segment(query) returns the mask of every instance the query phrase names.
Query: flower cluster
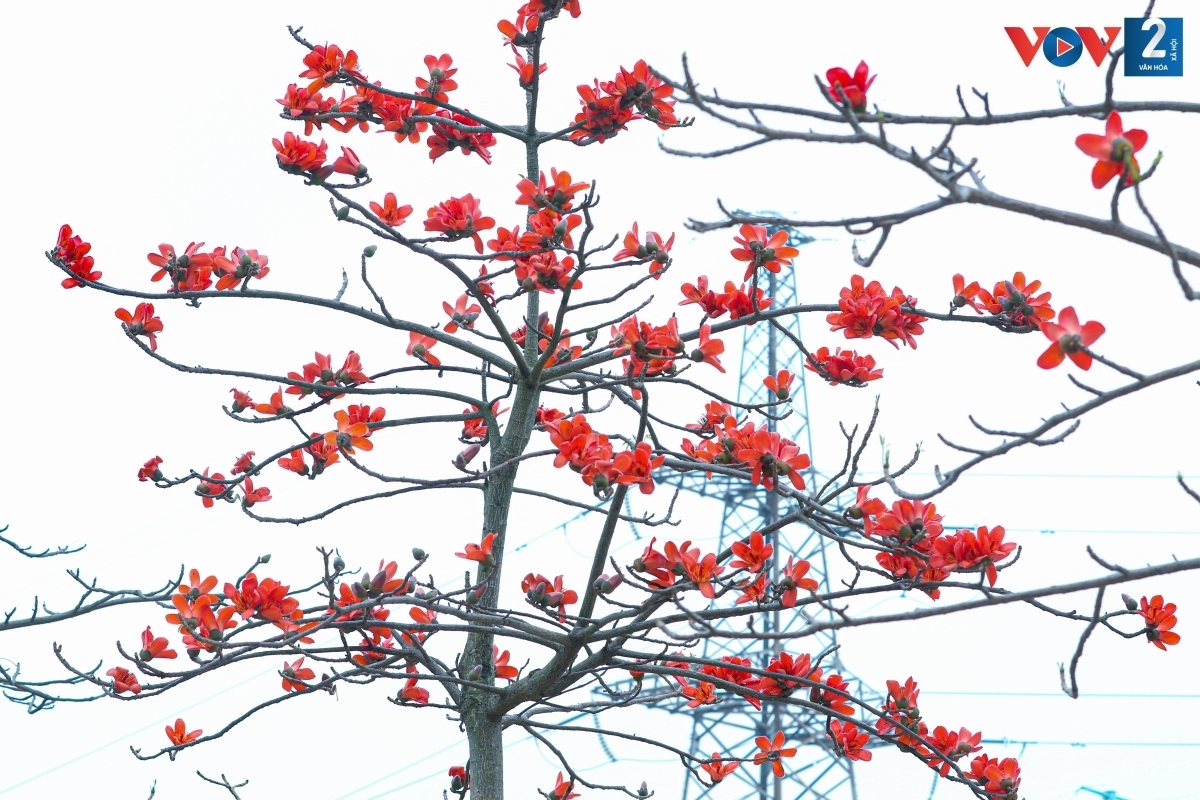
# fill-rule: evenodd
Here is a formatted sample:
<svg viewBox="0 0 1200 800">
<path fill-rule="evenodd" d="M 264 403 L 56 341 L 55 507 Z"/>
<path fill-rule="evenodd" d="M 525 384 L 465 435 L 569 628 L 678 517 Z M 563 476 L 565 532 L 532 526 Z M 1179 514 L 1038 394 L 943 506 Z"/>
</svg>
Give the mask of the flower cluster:
<svg viewBox="0 0 1200 800">
<path fill-rule="evenodd" d="M 739 425 L 736 418 L 730 414 L 721 415 L 723 409 L 711 407 L 699 426 L 689 426 L 703 436 L 697 444 L 685 438 L 680 447 L 688 456 L 707 463 L 749 469 L 751 482 L 772 491 L 779 477 L 787 477 L 796 489 L 804 489 L 805 483 L 802 472 L 812 466 L 809 456 L 800 452 L 797 444 L 764 426 L 760 428 L 750 421 Z"/>
<path fill-rule="evenodd" d="M 606 497 L 613 485 L 637 486 L 643 494 L 653 493 L 655 486 L 652 472 L 664 464 L 665 456 L 654 456 L 649 442 L 640 442 L 632 449 L 615 452 L 607 435 L 595 432 L 582 413 L 567 419 L 559 419 L 545 426 L 552 444 L 560 450 L 553 463 L 556 468 L 567 466 L 579 473 L 585 484 L 590 485 L 597 497 Z"/>
<path fill-rule="evenodd" d="M 157 268 L 151 277 L 153 283 L 169 277 L 171 285 L 167 291 L 171 293 L 205 291 L 212 287 L 216 276 L 216 290 L 223 291 L 240 287 L 244 290 L 250 278 L 263 279 L 271 270 L 267 267 L 268 257 L 255 250 L 236 247 L 229 251 L 223 245 L 206 252 L 201 250 L 205 242 L 192 242 L 179 254 L 172 244 L 159 244 L 158 252 L 147 254 L 147 260 Z"/>
<path fill-rule="evenodd" d="M 1004 542 L 1005 530 L 1000 526 L 989 528 L 981 525 L 976 531 L 961 530 L 945 534 L 942 515 L 938 514 L 934 504 L 916 500 L 898 499 L 889 509 L 880 500 L 868 498 L 869 487 L 859 487 L 855 504 L 848 513 L 850 517 L 863 520 L 865 536 L 878 538 L 892 549 L 876 555 L 877 563 L 896 579 L 918 581 L 923 584 L 938 584 L 954 572 L 980 571 L 994 587 L 997 577 L 997 565 L 1004 561 L 1016 548 L 1016 543 Z M 934 600 L 940 596 L 939 589 L 921 586 Z"/>
<path fill-rule="evenodd" d="M 898 348 L 900 341 L 915 349 L 916 342 L 914 337 L 924 332 L 921 323 L 927 318 L 903 309 L 916 308 L 917 299 L 905 294 L 899 287 L 895 287 L 890 294 L 886 294 L 878 281 L 872 281 L 868 285 L 860 275 L 853 275 L 849 286 L 840 290 L 839 311 L 829 314 L 827 318 L 833 331 L 843 330 L 847 339 L 879 336 Z"/>
<path fill-rule="evenodd" d="M 301 373 L 289 372 L 286 377 L 294 381 L 336 387 L 353 386 L 372 382 L 363 370 L 359 355 L 353 349 L 347 355 L 341 367 L 337 371 L 333 370 L 330 356 L 326 354 L 314 353 L 314 361 L 303 365 Z M 302 397 L 314 392 L 326 402 L 343 397 L 343 393 L 293 385 L 286 388 L 286 393 Z"/>
<path fill-rule="evenodd" d="M 778 230 L 770 234 L 765 226 L 743 224 L 739 231 L 740 235 L 735 237 L 735 242 L 740 246 L 731 250 L 731 254 L 736 260 L 748 263 L 744 279 L 749 281 L 759 268 L 764 268 L 771 273 L 779 273 L 783 266 L 792 266 L 792 261 L 799 253 L 798 249 L 788 245 L 789 237 L 788 230 Z"/>
<path fill-rule="evenodd" d="M 871 381 L 883 378 L 883 369 L 875 369 L 875 359 L 869 355 L 860 355 L 855 351 L 838 348 L 831 354 L 828 347 L 821 347 L 810 355 L 806 361 L 805 368 L 816 373 L 832 384 L 839 384 L 860 387 Z"/>
<path fill-rule="evenodd" d="M 577 86 L 582 108 L 576 119 L 569 139 L 582 145 L 594 141 L 603 142 L 625 129 L 627 124 L 637 119 L 648 119 L 664 130 L 679 124 L 674 109 L 675 102 L 672 96 L 672 89 L 652 73 L 644 60 L 639 60 L 631 71 L 621 67 L 613 81 L 594 81 L 592 85 Z"/>
<path fill-rule="evenodd" d="M 709 278 L 701 275 L 695 284 L 685 283 L 680 287 L 685 299 L 678 304 L 682 306 L 693 304 L 699 305 L 704 312 L 706 318 L 718 318 L 727 313 L 734 320 L 765 310 L 771 306 L 771 298 L 764 296 L 764 289 L 753 286 L 753 299 L 746 289 L 746 284 L 737 285 L 730 281 L 726 281 L 723 293 L 717 293 L 709 288 Z"/>
<path fill-rule="evenodd" d="M 93 269 L 94 265 L 94 257 L 89 255 L 92 245 L 83 241 L 80 236 L 74 235 L 70 225 L 64 224 L 60 228 L 56 245 L 49 254 L 54 263 L 67 270 L 75 277 L 66 277 L 61 283 L 62 287 L 67 289 L 85 285 L 84 281 L 92 282 L 101 280 L 102 273 Z"/>
</svg>

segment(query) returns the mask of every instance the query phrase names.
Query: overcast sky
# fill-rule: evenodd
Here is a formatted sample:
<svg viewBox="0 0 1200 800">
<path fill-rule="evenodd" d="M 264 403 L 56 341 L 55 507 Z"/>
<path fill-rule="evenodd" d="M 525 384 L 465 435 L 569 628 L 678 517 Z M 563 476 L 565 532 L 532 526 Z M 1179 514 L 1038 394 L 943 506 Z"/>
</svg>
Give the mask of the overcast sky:
<svg viewBox="0 0 1200 800">
<path fill-rule="evenodd" d="M 445 496 L 365 506 L 302 528 L 254 524 L 231 506 L 205 510 L 188 490 L 158 491 L 134 478 L 142 461 L 159 454 L 168 473 L 228 465 L 242 451 L 274 452 L 279 434 L 232 424 L 221 412 L 232 382 L 178 375 L 150 361 L 121 335 L 114 297 L 58 287 L 61 276 L 42 256 L 65 221 L 89 242 L 106 282 L 149 289 L 147 254 L 161 242 L 242 245 L 269 254 L 272 287 L 332 296 L 367 240 L 331 220 L 324 196 L 277 170 L 270 140 L 288 130 L 274 103 L 301 70 L 302 53 L 284 27 L 303 24 L 306 36 L 357 50 L 368 76 L 407 89 L 427 53 L 451 53 L 460 69 L 455 101 L 493 119 L 516 120 L 524 105 L 495 26 L 517 3 L 332 5 L 328 3 L 72 4 L 46 2 L 3 11 L 14 88 L 3 132 L 9 199 L 1 222 L 9 269 L 0 318 L 10 377 L 2 414 L 10 439 L 0 470 L 0 519 L 13 538 L 39 546 L 87 542 L 83 554 L 35 564 L 1 553 L 0 605 L 26 608 L 36 595 L 56 609 L 73 602 L 68 566 L 109 586 L 161 586 L 182 564 L 232 580 L 264 552 L 274 556 L 266 573 L 297 586 L 312 580 L 316 544 L 339 546 L 352 567 L 405 558 L 415 544 L 434 554 L 429 568 L 448 579 L 462 569 L 451 554 L 477 535 L 477 499 Z M 878 77 L 869 97 L 889 112 L 953 114 L 955 84 L 987 91 L 994 112 L 1057 106 L 1059 80 L 1077 104 L 1103 98 L 1103 75 L 1086 56 L 1071 68 L 1021 64 L 1002 26 L 1112 26 L 1143 11 L 1139 3 L 1093 2 L 921 3 L 659 3 L 583 0 L 583 17 L 556 23 L 546 41 L 543 120 L 569 121 L 578 105 L 574 87 L 644 58 L 674 75 L 685 50 L 698 79 L 728 95 L 819 106 L 813 75 L 866 59 Z M 929 723 L 983 730 L 993 756 L 1020 756 L 1028 798 L 1068 798 L 1085 785 L 1133 800 L 1197 798 L 1197 578 L 1179 575 L 1127 589 L 1178 602 L 1183 643 L 1172 652 L 1097 634 L 1080 671 L 1084 696 L 1074 702 L 1058 693 L 1057 663 L 1069 659 L 1080 628 L 1020 607 L 845 635 L 844 660 L 869 684 L 915 676 Z M 163 800 L 221 796 L 194 772 L 248 779 L 247 800 L 289 795 L 342 800 L 440 796 L 447 767 L 465 762 L 465 746 L 442 712 L 394 708 L 372 689 L 290 703 L 175 761 L 136 762 L 128 746 L 158 750 L 174 717 L 211 731 L 279 689 L 274 663 L 196 683 L 146 703 L 108 701 L 27 716 L 18 705 L 0 705 L 0 797 L 143 798 L 154 781 Z M 1084 546 L 1128 567 L 1197 555 L 1199 510 L 1171 481 L 1176 472 L 1198 477 L 1195 382 L 1183 379 L 1094 413 L 1067 443 L 994 462 L 936 501 L 950 523 L 1004 525 L 1025 550 L 1003 585 L 1022 588 L 1098 575 Z M 729 232 L 692 235 L 683 220 L 716 216 L 716 201 L 816 218 L 889 211 L 932 200 L 936 188 L 901 166 L 849 147 L 782 144 L 703 164 L 660 154 L 657 129 L 643 124 L 599 148 L 547 147 L 542 163 L 600 183 L 599 224 L 612 234 L 640 227 L 679 235 L 675 265 L 649 315 L 666 318 L 682 280 L 732 275 Z M 928 216 L 897 229 L 869 276 L 944 308 L 955 271 L 990 286 L 1019 269 L 1108 330 L 1096 349 L 1145 372 L 1195 358 L 1195 327 L 1163 258 L 1113 240 L 975 207 Z M 839 458 L 837 422 L 862 423 L 880 393 L 881 430 L 898 461 L 920 442 L 927 450 L 909 487 L 930 486 L 934 464 L 956 464 L 935 434 L 970 437 L 966 414 L 998 427 L 1022 428 L 1082 397 L 1061 368 L 1047 374 L 1034 365 L 1046 340 L 930 324 L 917 349 L 897 352 L 879 339 L 861 344 L 886 370 L 870 390 L 810 385 L 817 468 Z M 320 353 L 361 352 L 370 372 L 400 363 L 404 344 L 351 321 L 275 306 L 208 302 L 199 311 L 162 303 L 161 351 L 182 362 L 287 372 Z M 977 157 L 993 191 L 1105 217 L 1110 193 L 1093 190 L 1074 136 L 1103 129 L 1095 119 L 1063 119 L 960 134 L 960 153 Z M 389 136 L 323 132 L 332 149 L 347 143 L 369 164 L 378 194 L 391 190 L 418 210 L 469 190 L 502 225 L 520 221 L 513 188 L 524 157 L 502 143 L 490 168 L 454 153 L 431 165 L 424 146 L 400 146 Z M 1166 157 L 1144 194 L 1168 234 L 1195 248 L 1198 121 L 1175 115 L 1128 114 L 1126 123 L 1150 132 L 1144 164 L 1160 149 Z M 147 622 L 167 633 L 159 614 L 141 607 L 5 636 L 0 652 L 38 675 L 54 671 L 52 640 L 78 665 L 114 660 L 113 641 L 131 644 Z M 573 513 L 561 507 L 520 502 L 509 530 L 532 543 L 514 555 L 509 580 L 530 570 L 583 578 L 596 519 L 556 530 Z M 372 265 L 399 314 L 433 323 L 454 288 L 423 263 L 383 250 Z M 592 735 L 565 742 L 597 779 L 643 775 L 665 799 L 679 795 L 678 761 L 613 745 L 622 762 L 612 766 Z M 826 232 L 795 261 L 802 299 L 830 303 L 855 271 L 848 236 Z M 274 514 L 304 513 L 364 488 L 347 469 L 311 485 L 274 468 L 265 474 Z M 858 770 L 861 799 L 926 796 L 931 772 L 912 759 L 888 751 Z M 451 431 L 388 433 L 388 459 L 440 469 L 457 452 Z M 552 756 L 513 733 L 508 773 L 514 796 L 530 797 L 558 771 Z M 1192 68 L 1186 78 L 1116 78 L 1118 98 L 1200 98 L 1200 82 Z M 741 142 L 733 132 L 704 119 L 664 140 L 683 149 Z M 678 538 L 715 541 L 714 506 L 689 502 Z M 811 347 L 844 344 L 818 316 L 802 322 Z M 657 716 L 641 720 L 686 747 L 688 723 Z M 896 142 L 931 148 L 943 132 L 911 129 L 888 134 Z M 926 601 L 899 597 L 872 610 L 900 610 Z M 627 564 L 642 544 L 620 540 L 616 556 Z M 1185 3 L 1162 2 L 1157 14 L 1185 15 Z M 558 486 L 550 468 L 521 474 Z M 1117 386 L 1114 374 L 1092 370 L 1097 385 Z M 968 796 L 947 783 L 936 797 Z M 271 387 L 243 386 L 265 401 Z M 347 299 L 370 302 L 355 284 Z"/>
</svg>

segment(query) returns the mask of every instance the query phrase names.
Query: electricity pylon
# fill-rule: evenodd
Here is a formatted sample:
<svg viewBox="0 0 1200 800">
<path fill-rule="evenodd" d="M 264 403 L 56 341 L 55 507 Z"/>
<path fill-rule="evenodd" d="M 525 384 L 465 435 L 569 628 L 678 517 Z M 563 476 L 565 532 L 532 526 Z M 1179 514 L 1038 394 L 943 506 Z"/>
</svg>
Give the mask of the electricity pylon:
<svg viewBox="0 0 1200 800">
<path fill-rule="evenodd" d="M 724 692 L 722 701 L 690 710 L 681 699 L 667 700 L 658 708 L 693 717 L 690 753 L 743 757 L 755 751 L 754 738 L 785 732 L 789 747 L 799 747 L 797 757 L 784 761 L 785 776 L 775 777 L 767 762 L 758 769 L 741 768 L 720 783 L 721 789 L 700 789 L 689 774 L 681 798 L 700 800 L 714 795 L 742 800 L 858 800 L 851 761 L 836 756 L 825 732 L 825 716 L 796 706 L 765 702 L 758 711 L 741 698 Z M 737 398 L 740 403 L 766 403 L 774 399 L 762 380 L 785 369 L 797 376 L 791 397 L 791 413 L 781 420 L 767 418 L 767 427 L 796 442 L 807 454 L 813 452 L 803 356 L 773 324 L 745 326 Z M 661 482 L 724 502 L 718 551 L 777 521 L 791 510 L 780 505 L 786 499 L 743 480 L 716 475 L 706 481 L 704 473 L 663 474 Z M 831 589 L 824 538 L 803 524 L 792 524 L 773 535 L 774 553 L 769 567 L 773 581 L 778 581 L 782 560 L 791 554 L 810 562 L 810 574 L 826 592 Z M 748 657 L 757 668 L 765 668 L 772 657 L 788 647 L 789 640 L 714 637 L 704 639 L 702 657 L 715 660 L 727 656 Z M 761 614 L 755 625 L 760 631 L 775 633 L 798 629 L 831 613 L 827 610 L 802 613 L 799 608 Z M 795 271 L 787 268 L 779 273 L 766 273 L 766 289 L 774 307 L 798 305 Z M 847 672 L 837 651 L 823 663 L 826 673 L 836 671 L 851 684 L 850 692 L 877 705 L 883 698 Z M 791 650 L 817 654 L 837 644 L 836 631 L 825 631 L 801 640 L 791 640 Z M 778 321 L 799 339 L 800 333 L 798 315 Z M 787 228 L 791 246 L 799 246 L 815 240 Z M 821 474 L 813 467 L 805 476 L 809 486 L 816 484 Z M 737 794 L 730 793 L 729 784 L 737 784 Z"/>
</svg>

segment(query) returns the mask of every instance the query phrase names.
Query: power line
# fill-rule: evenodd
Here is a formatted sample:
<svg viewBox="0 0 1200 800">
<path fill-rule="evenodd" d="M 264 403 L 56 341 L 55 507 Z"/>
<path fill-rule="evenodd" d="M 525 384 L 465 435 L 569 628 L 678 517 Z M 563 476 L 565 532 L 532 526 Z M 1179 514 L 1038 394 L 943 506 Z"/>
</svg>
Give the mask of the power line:
<svg viewBox="0 0 1200 800">
<path fill-rule="evenodd" d="M 981 743 L 988 744 L 1031 746 L 1065 746 L 1082 748 L 1091 747 L 1154 747 L 1158 748 L 1179 747 L 1200 747 L 1200 742 L 1164 742 L 1142 741 L 1108 742 L 1086 741 L 1065 741 L 1020 740 L 1005 738 L 998 739 L 983 739 Z"/>
</svg>

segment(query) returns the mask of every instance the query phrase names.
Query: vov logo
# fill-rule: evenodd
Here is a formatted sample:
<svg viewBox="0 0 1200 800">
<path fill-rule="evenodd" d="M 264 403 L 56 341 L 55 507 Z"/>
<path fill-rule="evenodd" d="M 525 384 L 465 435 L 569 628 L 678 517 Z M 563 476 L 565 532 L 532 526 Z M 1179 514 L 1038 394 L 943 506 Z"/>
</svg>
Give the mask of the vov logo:
<svg viewBox="0 0 1200 800">
<path fill-rule="evenodd" d="M 1029 67 L 1040 49 L 1045 59 L 1054 66 L 1067 67 L 1074 65 L 1086 50 L 1096 66 L 1101 66 L 1123 28 L 1104 26 L 1104 39 L 1091 27 L 1061 27 L 1035 26 L 1033 30 L 1035 38 L 1031 39 L 1023 27 L 1004 27 L 1025 66 Z"/>
</svg>

